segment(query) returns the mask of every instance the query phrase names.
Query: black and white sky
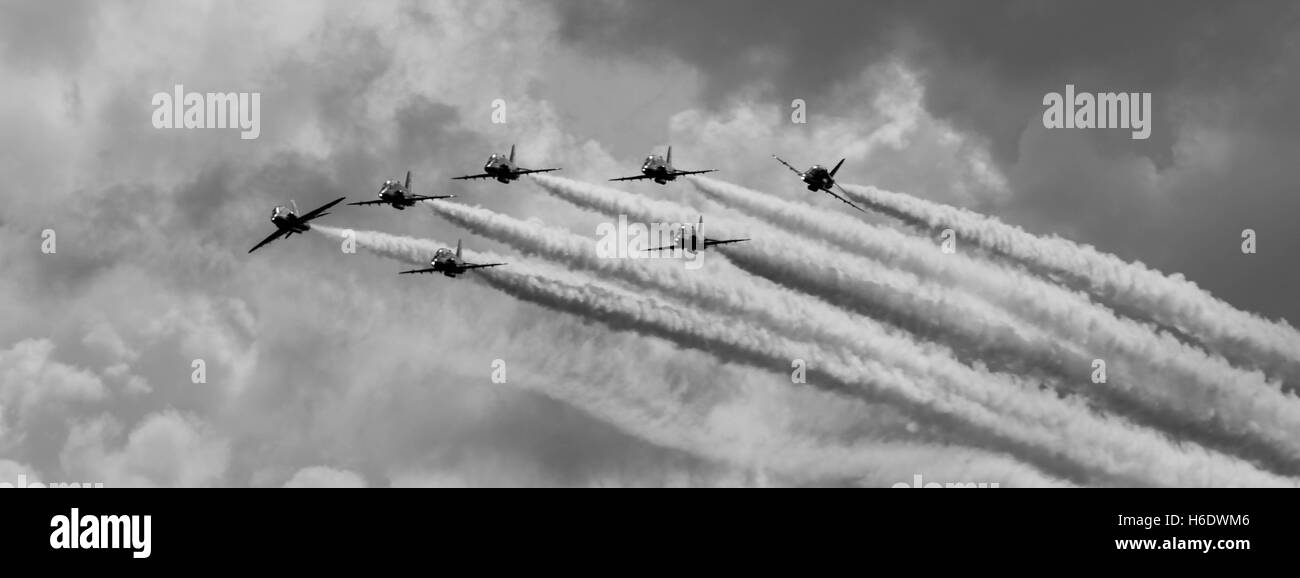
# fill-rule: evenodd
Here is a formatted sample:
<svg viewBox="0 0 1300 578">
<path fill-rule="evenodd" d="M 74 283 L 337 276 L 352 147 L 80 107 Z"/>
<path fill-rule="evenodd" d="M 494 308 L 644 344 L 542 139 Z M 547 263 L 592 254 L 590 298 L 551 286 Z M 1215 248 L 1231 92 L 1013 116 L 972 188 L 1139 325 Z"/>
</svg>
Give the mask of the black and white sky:
<svg viewBox="0 0 1300 578">
<path fill-rule="evenodd" d="M 306 209 L 337 197 L 371 199 L 382 181 L 413 171 L 415 189 L 593 237 L 603 217 L 557 200 L 528 178 L 509 185 L 448 180 L 480 169 L 487 155 L 517 145 L 521 165 L 562 167 L 565 178 L 594 183 L 634 173 L 644 155 L 671 145 L 680 168 L 717 168 L 719 179 L 839 213 L 843 205 L 801 189 L 770 155 L 775 152 L 799 166 L 847 158 L 839 179 L 984 212 L 1037 234 L 1061 236 L 1187 278 L 1238 308 L 1272 319 L 1300 320 L 1300 188 L 1300 4 L 1281 1 L 820 1 L 335 1 L 121 2 L 0 0 L 0 480 L 92 481 L 114 486 L 636 486 L 891 485 L 921 473 L 934 478 L 984 475 L 1009 485 L 1056 484 L 1065 473 L 1035 468 L 996 448 L 898 442 L 883 448 L 864 420 L 907 420 L 877 406 L 791 383 L 789 365 L 751 366 L 516 299 L 473 279 L 397 277 L 400 263 L 363 253 L 345 255 L 334 240 L 310 233 L 245 253 L 271 230 L 269 209 L 292 199 Z M 1042 97 L 1068 84 L 1096 92 L 1150 92 L 1154 106 L 1150 139 L 1132 140 L 1126 131 L 1044 129 Z M 260 92 L 260 136 L 244 141 L 235 130 L 156 129 L 151 98 L 179 84 L 196 92 Z M 526 260 L 507 245 L 470 234 L 428 211 L 347 207 L 320 223 L 432 239 Z M 628 185 L 622 189 L 723 213 L 686 183 Z M 1242 254 L 1242 230 L 1257 232 L 1258 253 Z M 791 123 L 793 100 L 806 102 L 807 124 Z M 194 359 L 205 360 L 207 383 L 191 383 Z M 507 383 L 490 380 L 496 358 L 507 362 Z M 57 253 L 41 252 L 46 229 L 57 233 Z M 491 122 L 496 99 L 506 102 L 507 123 Z"/>
</svg>

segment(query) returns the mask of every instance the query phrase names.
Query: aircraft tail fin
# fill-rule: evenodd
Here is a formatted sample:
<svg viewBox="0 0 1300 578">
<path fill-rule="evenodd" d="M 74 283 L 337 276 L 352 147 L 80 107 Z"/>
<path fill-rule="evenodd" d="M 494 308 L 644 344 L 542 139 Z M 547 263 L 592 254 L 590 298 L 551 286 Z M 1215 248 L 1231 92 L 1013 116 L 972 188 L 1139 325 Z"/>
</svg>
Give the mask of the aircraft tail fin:
<svg viewBox="0 0 1300 578">
<path fill-rule="evenodd" d="M 406 173 L 405 186 L 407 193 L 410 193 L 411 179 L 411 172 L 409 169 Z"/>
<path fill-rule="evenodd" d="M 672 147 L 670 146 L 667 148 L 666 159 L 667 164 L 671 165 L 672 163 Z"/>
<path fill-rule="evenodd" d="M 296 204 L 296 200 L 291 200 L 290 202 L 292 209 L 293 213 L 296 215 L 300 215 L 300 213 Z"/>
<path fill-rule="evenodd" d="M 512 163 L 514 162 L 515 152 L 515 146 L 516 145 L 512 144 L 509 155 L 509 159 Z"/>
<path fill-rule="evenodd" d="M 834 176 L 846 159 L 842 158 L 829 173 L 832 177 Z"/>
<path fill-rule="evenodd" d="M 462 254 L 462 248 L 461 241 L 462 240 L 458 239 L 457 244 L 456 251 L 455 255 L 458 262 L 461 260 Z"/>
</svg>

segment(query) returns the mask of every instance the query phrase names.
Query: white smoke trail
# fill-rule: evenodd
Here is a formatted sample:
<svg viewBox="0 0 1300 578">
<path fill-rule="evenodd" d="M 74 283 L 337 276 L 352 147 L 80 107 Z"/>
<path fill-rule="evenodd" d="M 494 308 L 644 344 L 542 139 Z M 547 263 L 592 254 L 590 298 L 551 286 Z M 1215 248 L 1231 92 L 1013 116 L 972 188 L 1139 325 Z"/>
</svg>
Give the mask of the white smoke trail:
<svg viewBox="0 0 1300 578">
<path fill-rule="evenodd" d="M 974 340 L 983 354 L 1039 338 L 1043 333 L 984 303 L 932 283 L 924 283 L 915 275 L 887 268 L 866 260 L 857 260 L 823 247 L 807 248 L 800 238 L 774 230 L 767 231 L 731 252 L 725 247 L 718 248 L 741 268 L 803 291 L 809 291 L 842 304 L 880 294 L 873 314 L 912 328 L 919 323 L 932 323 L 935 311 L 956 312 L 943 321 L 966 324 L 966 334 L 979 336 Z M 615 217 L 624 214 L 645 222 L 694 222 L 695 211 L 666 201 L 651 200 L 607 187 L 600 187 L 547 175 L 539 175 L 536 180 L 546 190 L 572 203 Z M 742 229 L 741 223 L 723 218 L 709 217 L 715 227 L 733 234 Z M 778 274 L 793 263 L 801 266 L 800 275 Z M 928 336 L 942 336 L 949 327 L 933 327 Z M 888 317 L 906 312 L 904 320 Z M 767 256 L 788 255 L 779 261 Z M 795 256 L 789 254 L 794 251 L 802 251 Z M 823 287 L 833 287 L 830 293 Z"/>
<path fill-rule="evenodd" d="M 1191 445 L 1175 446 L 1162 436 L 1123 421 L 1095 415 L 1086 406 L 1073 400 L 1064 400 L 966 367 L 965 380 L 950 383 L 914 375 L 903 375 L 894 368 L 839 349 L 796 342 L 739 319 L 720 317 L 647 298 L 558 269 L 548 273 L 518 269 L 509 277 L 499 275 L 484 278 L 495 286 L 517 297 L 581 315 L 589 315 L 617 329 L 629 329 L 663 336 L 680 344 L 724 355 L 789 360 L 791 351 L 802 351 L 812 367 L 819 367 L 836 380 L 877 390 L 901 403 L 956 418 L 954 425 L 971 424 L 998 437 L 982 441 L 998 443 L 1023 459 L 1042 464 L 1053 454 L 1123 483 L 1158 485 L 1291 485 L 1289 481 L 1264 473 L 1241 461 Z M 548 178 L 550 186 L 588 186 L 565 179 Z"/>
<path fill-rule="evenodd" d="M 624 316 L 608 319 L 602 317 L 595 307 L 583 308 L 577 303 L 561 300 L 549 294 L 539 293 L 550 301 L 542 301 L 517 294 L 528 285 L 503 284 L 495 278 L 500 275 L 511 279 L 524 270 L 532 277 L 545 278 L 539 271 L 547 272 L 554 279 L 564 279 L 575 285 L 593 281 L 567 270 L 535 263 L 513 263 L 505 267 L 478 270 L 475 277 L 527 301 L 537 302 L 625 329 L 639 330 L 661 336 L 680 345 L 718 354 L 708 347 L 709 339 L 674 331 L 672 326 L 647 328 L 635 325 L 635 319 L 629 321 Z M 369 231 L 353 231 L 318 225 L 311 229 L 342 240 L 349 233 L 357 244 L 380 255 L 414 264 L 427 264 L 430 257 L 439 249 L 447 246 L 436 241 Z M 742 344 L 731 348 L 730 360 L 765 368 L 771 368 L 770 358 L 752 353 L 753 349 Z M 491 253 L 466 251 L 466 260 L 485 262 L 504 262 L 504 258 Z M 910 422 L 895 424 L 899 432 L 910 431 L 915 424 Z M 788 365 L 790 356 L 783 355 L 775 358 L 779 361 Z M 831 387 L 831 391 L 845 392 L 845 388 Z M 767 329 L 749 334 L 768 334 Z M 789 347 L 790 352 L 800 351 L 799 347 Z M 889 419 L 883 415 L 877 415 L 875 419 Z M 719 329 L 726 324 L 718 324 Z M 857 393 L 856 389 L 847 393 Z"/>
<path fill-rule="evenodd" d="M 1014 484 L 1033 485 L 1056 485 L 1062 483 L 1040 475 L 1028 479 L 1023 475 L 1029 469 L 1000 461 L 989 468 L 969 456 L 958 457 L 955 470 L 926 461 L 950 450 L 915 444 L 880 444 L 851 448 L 818 449 L 812 442 L 795 440 L 770 449 L 782 472 L 793 473 L 802 469 L 824 477 L 866 476 L 875 483 L 896 479 L 902 474 L 915 471 L 936 472 L 949 479 L 968 479 L 972 476 L 1003 476 Z M 551 288 L 547 299 L 533 301 L 567 310 L 587 304 L 586 316 L 617 326 L 631 322 L 644 311 L 644 305 L 628 307 L 621 310 L 628 319 L 618 322 L 598 313 L 605 308 L 588 294 L 596 287 L 596 281 L 581 279 L 562 270 L 518 263 L 514 268 L 483 272 L 482 279 L 519 297 L 511 288 L 524 287 L 511 281 L 519 279 L 572 278 L 564 283 L 544 283 Z M 738 463 L 745 450 L 742 442 L 719 440 L 705 443 L 686 434 L 672 434 L 673 428 L 655 424 L 631 410 L 604 407 L 598 414 L 632 433 L 644 434 L 646 441 L 690 451 L 708 458 Z M 370 231 L 353 231 L 357 244 L 378 254 L 420 265 L 437 249 L 445 246 L 435 241 L 395 236 Z M 601 399 L 565 384 L 550 384 L 548 392 L 571 401 L 581 401 L 590 407 Z M 313 230 L 340 239 L 344 238 L 345 230 L 318 225 Z M 667 321 L 659 332 L 679 332 L 681 322 Z M 473 259 L 501 261 L 499 256 L 480 252 Z M 886 470 L 879 468 L 881 463 L 897 465 Z M 656 302 L 655 307 L 663 312 L 667 306 Z M 714 321 L 711 326 L 720 328 L 725 325 Z M 589 376 L 574 382 L 590 381 Z M 686 343 L 699 349 L 700 344 Z M 925 448 L 918 453 L 908 452 Z M 705 322 L 693 322 L 698 326 Z"/>
<path fill-rule="evenodd" d="M 1183 423 L 1223 432 L 1234 438 L 1262 444 L 1260 457 L 1287 471 L 1296 471 L 1300 460 L 1300 402 L 1285 393 L 1259 371 L 1242 370 L 1137 321 L 1119 316 L 1084 297 L 1010 267 L 986 263 L 962 254 L 943 254 L 930 242 L 807 205 L 788 202 L 759 192 L 704 177 L 691 179 L 702 193 L 776 224 L 892 264 L 909 268 L 921 275 L 945 280 L 954 286 L 970 288 L 982 297 L 1061 339 L 1077 343 L 1096 358 L 1107 361 L 1108 371 L 1121 377 L 1110 389 L 1140 403 L 1145 410 L 1179 417 Z M 1090 367 L 1082 366 L 1079 373 L 1086 374 Z"/>
<path fill-rule="evenodd" d="M 852 479 L 863 485 L 888 486 L 898 482 L 910 482 L 914 472 L 924 472 L 929 479 L 989 481 L 1012 487 L 1056 487 L 1073 485 L 1046 476 L 1024 464 L 978 450 L 921 444 L 870 442 L 840 445 L 774 433 L 754 439 L 753 434 L 742 438 L 728 436 L 711 423 L 684 419 L 685 408 L 660 412 L 646 411 L 606 396 L 599 388 L 579 386 L 577 380 L 554 379 L 541 376 L 527 382 L 526 387 L 576 407 L 634 436 L 659 446 L 676 449 L 709 459 L 738 466 L 768 470 L 801 484 L 838 479 Z"/>
<path fill-rule="evenodd" d="M 482 208 L 451 203 L 428 203 L 431 209 L 461 227 L 555 261 L 612 276 L 643 287 L 648 287 L 717 313 L 741 316 L 800 339 L 818 342 L 832 341 L 878 357 L 880 351 L 925 349 L 938 358 L 951 357 L 950 351 L 913 342 L 907 336 L 868 317 L 851 315 L 820 300 L 808 299 L 794 292 L 737 278 L 728 267 L 720 271 L 717 265 L 726 265 L 717 256 L 707 272 L 669 266 L 658 260 L 606 258 L 597 254 L 593 240 L 562 230 L 523 221 Z M 864 284 L 895 283 L 892 299 L 877 299 L 890 311 L 908 307 L 911 319 L 926 320 L 940 307 L 953 312 L 954 323 L 932 328 L 928 333 L 949 338 L 965 329 L 965 344 L 977 350 L 983 360 L 999 350 L 1019 360 L 1043 350 L 1036 361 L 1044 365 L 1066 352 L 1035 344 L 1050 344 L 1040 332 L 1026 326 L 1012 327 L 987 318 L 991 315 L 1006 318 L 982 302 L 929 287 L 919 287 L 915 281 L 898 280 L 894 271 L 874 269 L 851 256 L 830 267 L 817 255 L 788 255 L 801 249 L 797 244 L 760 238 L 752 240 L 753 247 L 730 252 L 740 261 L 780 259 L 799 269 L 791 272 L 810 287 L 838 287 L 843 298 L 859 298 Z M 927 360 L 918 366 L 907 366 L 908 371 L 927 372 L 943 365 Z M 886 345 L 880 345 L 874 334 L 893 334 Z"/>
<path fill-rule="evenodd" d="M 1014 487 L 1057 487 L 1069 485 L 1005 457 L 973 449 L 898 442 L 859 442 L 846 444 L 814 439 L 775 428 L 762 419 L 745 420 L 743 429 L 731 424 L 735 413 L 746 413 L 748 409 L 729 402 L 701 408 L 674 400 L 653 400 L 653 408 L 626 398 L 618 392 L 637 389 L 622 383 L 627 379 L 627 359 L 608 364 L 609 352 L 595 352 L 583 359 L 600 360 L 579 365 L 549 356 L 527 365 L 529 378 L 512 382 L 571 405 L 644 441 L 743 468 L 757 468 L 798 484 L 850 479 L 867 486 L 889 486 L 898 482 L 910 482 L 914 473 L 923 473 L 926 479 L 944 481 L 987 481 Z"/>
<path fill-rule="evenodd" d="M 1032 330 L 989 332 L 977 320 L 996 319 L 987 313 L 969 314 L 979 309 L 960 299 L 959 292 L 946 290 L 947 300 L 932 296 L 929 302 L 939 307 L 920 305 L 922 317 L 938 312 L 953 313 L 943 320 L 974 336 L 984 333 L 1006 341 L 1007 347 L 1042 342 L 1032 362 L 1059 357 L 1059 363 L 1076 362 L 1078 381 L 1085 383 L 1108 404 L 1137 401 L 1140 407 L 1128 409 L 1144 420 L 1171 430 L 1186 430 L 1187 437 L 1219 447 L 1235 447 L 1247 443 L 1257 458 L 1284 472 L 1295 470 L 1296 442 L 1296 407 L 1279 392 L 1263 387 L 1246 389 L 1242 395 L 1221 394 L 1234 388 L 1192 374 L 1192 385 L 1202 385 L 1201 395 L 1193 395 L 1176 379 L 1186 376 L 1168 367 L 1168 356 L 1150 355 L 1144 350 L 1111 346 L 1091 333 L 1109 337 L 1092 323 L 1081 323 L 1072 318 L 1069 306 L 1049 309 L 1055 316 L 1031 316 L 1028 320 L 1052 330 L 1064 344 L 1042 337 L 1015 339 L 1015 335 L 1033 336 Z M 721 248 L 733 261 L 750 271 L 787 284 L 805 284 L 804 289 L 826 298 L 845 298 L 856 286 L 864 296 L 873 279 L 891 279 L 889 269 L 876 269 L 870 277 L 850 274 L 853 262 L 844 255 L 794 242 L 765 231 L 761 238 L 781 239 L 769 246 L 733 249 Z M 625 214 L 647 220 L 666 215 L 672 219 L 690 219 L 691 210 L 669 202 L 648 200 L 613 189 L 550 177 L 538 180 L 550 192 L 579 205 L 612 215 Z M 743 188 L 719 183 L 743 199 L 723 199 L 736 204 L 754 203 L 764 209 L 761 215 L 775 219 L 781 216 L 819 235 L 846 237 L 855 234 L 836 231 L 834 216 L 810 218 L 809 208 L 780 201 Z M 1110 371 L 1128 379 L 1107 381 L 1102 390 L 1090 383 L 1091 362 L 1083 361 L 1098 357 L 1098 349 L 1119 360 L 1107 359 Z M 1001 303 L 1018 306 L 1016 288 L 1001 285 Z M 977 269 L 946 281 L 958 287 L 962 280 L 989 274 Z M 1152 337 L 1147 329 L 1135 323 L 1126 328 L 1137 338 Z M 923 295 L 901 284 L 902 303 Z M 932 246 L 927 246 L 929 257 L 943 260 L 954 255 L 942 255 Z M 1164 387 L 1133 387 L 1133 383 L 1158 383 Z M 804 253 L 781 258 L 783 253 L 797 252 L 801 246 Z M 725 228 L 736 226 L 711 216 Z M 868 225 L 854 219 L 845 219 L 860 227 Z M 1031 303 L 1022 305 L 1032 311 L 1039 304 Z M 1219 363 L 1219 369 L 1234 370 Z M 1154 359 L 1166 365 L 1149 363 Z M 1077 340 L 1078 346 L 1066 345 Z"/>
<path fill-rule="evenodd" d="M 855 199 L 884 214 L 894 217 L 915 228 L 934 231 L 951 228 L 959 238 L 973 241 L 990 251 L 1059 277 L 1117 304 L 1142 311 L 1160 323 L 1174 327 L 1194 337 L 1206 346 L 1240 363 L 1249 363 L 1272 374 L 1294 380 L 1300 376 L 1300 332 L 1283 320 L 1271 321 L 1255 314 L 1242 311 L 1217 298 L 1180 274 L 1166 275 L 1139 262 L 1126 262 L 1114 255 L 1056 236 L 1038 236 L 989 216 L 903 194 L 862 186 L 847 185 L 843 188 Z M 1300 383 L 1289 383 L 1293 387 L 1300 387 Z"/>
</svg>

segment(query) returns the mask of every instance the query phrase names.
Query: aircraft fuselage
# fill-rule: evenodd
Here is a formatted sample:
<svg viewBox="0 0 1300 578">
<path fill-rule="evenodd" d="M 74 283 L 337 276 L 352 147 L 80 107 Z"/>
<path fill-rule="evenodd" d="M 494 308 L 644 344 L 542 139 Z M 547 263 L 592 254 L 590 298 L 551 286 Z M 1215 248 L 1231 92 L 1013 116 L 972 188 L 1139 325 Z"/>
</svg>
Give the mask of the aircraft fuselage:
<svg viewBox="0 0 1300 578">
<path fill-rule="evenodd" d="M 662 156 L 656 155 L 650 155 L 644 162 L 642 168 L 642 172 L 645 176 L 649 177 L 659 184 L 665 184 L 676 179 L 676 175 L 673 174 L 674 170 L 672 166 Z"/>
<path fill-rule="evenodd" d="M 378 196 L 380 200 L 390 204 L 399 210 L 404 210 L 404 207 L 413 206 L 414 202 L 407 199 L 405 187 L 400 181 L 392 180 L 387 180 L 382 187 Z"/>
<path fill-rule="evenodd" d="M 507 155 L 496 154 L 492 154 L 484 166 L 484 173 L 489 175 L 502 183 L 508 183 L 517 179 L 519 175 L 515 173 L 515 167 Z"/>
<path fill-rule="evenodd" d="M 393 192 L 380 192 L 379 199 L 389 204 L 399 210 L 404 210 L 405 207 L 413 206 L 415 202 L 407 198 L 404 193 L 397 191 Z"/>
<path fill-rule="evenodd" d="M 819 165 L 814 165 L 802 174 L 802 179 L 810 191 L 831 191 L 835 183 L 829 172 L 826 168 Z"/>
<path fill-rule="evenodd" d="M 685 251 L 696 252 L 704 250 L 707 246 L 702 237 L 698 235 L 696 228 L 688 225 L 682 225 L 679 229 L 673 236 L 673 245 Z"/>
<path fill-rule="evenodd" d="M 448 249 L 444 248 L 438 250 L 430 262 L 430 267 L 435 271 L 452 278 L 465 272 L 461 262 L 457 260 L 455 254 Z"/>
<path fill-rule="evenodd" d="M 282 212 L 282 208 L 277 207 L 271 219 L 272 223 L 280 230 L 289 230 L 298 233 L 303 233 L 310 229 L 310 225 L 300 221 L 299 217 L 294 213 L 290 211 L 286 211 Z"/>
</svg>

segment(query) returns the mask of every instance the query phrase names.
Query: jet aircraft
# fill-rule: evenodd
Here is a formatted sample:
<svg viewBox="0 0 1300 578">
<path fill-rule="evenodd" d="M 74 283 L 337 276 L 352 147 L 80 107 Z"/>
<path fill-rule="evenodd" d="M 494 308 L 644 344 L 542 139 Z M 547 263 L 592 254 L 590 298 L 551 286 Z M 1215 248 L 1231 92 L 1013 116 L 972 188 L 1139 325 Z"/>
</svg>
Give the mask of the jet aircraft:
<svg viewBox="0 0 1300 578">
<path fill-rule="evenodd" d="M 694 252 L 702 251 L 712 246 L 748 241 L 751 239 L 736 239 L 716 240 L 705 237 L 702 232 L 702 223 L 703 219 L 701 214 L 698 225 L 694 226 L 684 224 L 674 233 L 672 244 L 644 250 L 648 252 L 678 249 Z"/>
<path fill-rule="evenodd" d="M 846 159 L 842 159 L 829 171 L 823 166 L 815 164 L 805 171 L 800 171 L 774 154 L 772 156 L 800 177 L 810 191 L 821 191 L 826 193 L 862 212 L 867 212 L 844 197 L 833 192 L 833 187 L 839 186 L 835 183 L 834 176 Z"/>
<path fill-rule="evenodd" d="M 529 169 L 517 167 L 514 163 L 515 147 L 513 144 L 508 155 L 494 153 L 488 159 L 484 166 L 484 172 L 480 174 L 456 177 L 452 180 L 495 179 L 502 183 L 508 183 L 518 179 L 522 175 L 560 170 L 559 168 L 537 169 Z"/>
<path fill-rule="evenodd" d="M 644 179 L 652 179 L 657 183 L 662 185 L 674 180 L 680 176 L 717 172 L 713 169 L 688 171 L 675 169 L 672 165 L 672 149 L 670 145 L 665 156 L 651 154 L 646 157 L 641 168 L 642 174 L 640 175 L 610 179 L 610 181 L 628 181 Z"/>
<path fill-rule="evenodd" d="M 276 206 L 271 215 L 271 222 L 277 226 L 276 231 L 248 251 L 250 253 L 275 240 L 289 237 L 296 233 L 300 234 L 305 232 L 311 228 L 309 222 L 317 218 L 327 215 L 326 210 L 345 199 L 347 197 L 340 197 L 306 214 L 299 215 L 295 201 L 290 201 L 292 209 L 281 206 Z"/>
<path fill-rule="evenodd" d="M 441 248 L 436 251 L 428 268 L 406 271 L 402 271 L 398 274 L 440 273 L 448 277 L 453 278 L 469 270 L 474 269 L 505 265 L 505 263 L 478 264 L 463 262 L 461 254 L 461 243 L 459 239 L 454 253 L 448 248 Z"/>
<path fill-rule="evenodd" d="M 407 170 L 405 183 L 390 179 L 385 181 L 381 187 L 377 200 L 347 203 L 351 206 L 359 206 L 387 204 L 398 210 L 403 210 L 407 207 L 412 207 L 417 201 L 441 199 L 454 197 L 456 195 L 441 195 L 433 196 L 415 195 L 411 193 L 411 172 Z"/>
</svg>

